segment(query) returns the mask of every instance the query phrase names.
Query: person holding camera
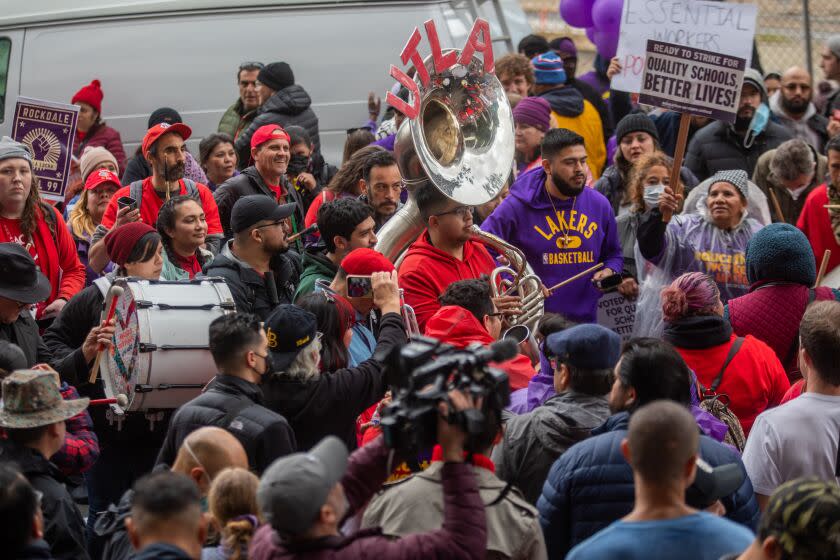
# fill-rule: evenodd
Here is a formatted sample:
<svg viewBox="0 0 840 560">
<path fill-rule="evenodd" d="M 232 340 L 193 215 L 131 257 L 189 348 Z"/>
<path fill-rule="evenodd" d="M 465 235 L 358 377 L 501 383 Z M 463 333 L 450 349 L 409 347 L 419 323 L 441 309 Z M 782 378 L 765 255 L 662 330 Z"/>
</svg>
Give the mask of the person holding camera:
<svg viewBox="0 0 840 560">
<path fill-rule="evenodd" d="M 299 450 L 309 450 L 326 435 L 337 435 L 350 450 L 356 447 L 355 421 L 360 414 L 383 397 L 387 388 L 383 361 L 392 348 L 406 342 L 405 328 L 400 312 L 400 298 L 396 272 L 371 274 L 374 304 L 381 312 L 376 350 L 373 356 L 356 367 L 341 369 L 332 372 L 320 371 L 321 333 L 317 332 L 317 320 L 314 314 L 295 305 L 281 305 L 264 321 L 273 371 L 264 377 L 262 387 L 265 406 L 286 417 L 294 431 Z"/>
<path fill-rule="evenodd" d="M 249 548 L 250 560 L 329 558 L 333 560 L 366 558 L 387 559 L 453 559 L 464 560 L 485 558 L 487 541 L 485 510 L 472 467 L 465 463 L 468 435 L 461 426 L 449 421 L 450 410 L 461 412 L 481 406 L 462 392 L 454 390 L 448 393 L 448 403 L 438 403 L 437 437 L 440 447 L 443 513 L 443 523 L 439 529 L 394 540 L 375 530 L 364 530 L 343 537 L 339 531 L 342 522 L 360 510 L 380 488 L 390 472 L 391 453 L 381 436 L 349 456 L 344 445 L 336 437 L 327 437 L 307 453 L 298 453 L 276 460 L 263 475 L 257 494 L 259 506 L 269 522 L 257 531 Z"/>
<path fill-rule="evenodd" d="M 505 491 L 506 483 L 495 474 L 490 452 L 501 431 L 501 412 L 490 409 L 485 403 L 480 432 L 468 436 L 464 448 L 478 484 L 482 503 L 489 504 L 485 508 L 487 531 L 486 558 L 495 560 L 516 559 L 540 560 L 547 558 L 544 540 L 536 508 L 525 499 L 518 489 L 514 488 Z M 426 469 L 387 487 L 384 492 L 377 494 L 366 508 L 362 520 L 362 528 L 380 527 L 384 535 L 394 538 L 402 538 L 411 534 L 431 531 L 440 526 L 445 514 L 443 487 L 445 483 L 443 476 L 445 466 L 442 446 L 436 445 L 432 450 L 431 465 Z"/>
</svg>

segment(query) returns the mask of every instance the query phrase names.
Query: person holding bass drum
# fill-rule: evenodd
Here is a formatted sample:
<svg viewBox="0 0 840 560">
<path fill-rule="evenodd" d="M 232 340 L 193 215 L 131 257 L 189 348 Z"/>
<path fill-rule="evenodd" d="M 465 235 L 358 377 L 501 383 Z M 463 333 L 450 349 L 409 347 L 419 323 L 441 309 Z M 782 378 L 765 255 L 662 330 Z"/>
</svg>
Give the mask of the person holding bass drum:
<svg viewBox="0 0 840 560">
<path fill-rule="evenodd" d="M 117 267 L 115 271 L 98 279 L 71 299 L 43 336 L 45 343 L 58 360 L 73 354 L 72 367 L 67 368 L 66 381 L 76 386 L 83 397 L 98 399 L 105 398 L 104 383 L 100 377 L 93 383 L 89 383 L 89 373 L 101 345 L 110 345 L 115 329 L 113 319 L 106 324 L 101 318 L 106 295 L 116 277 L 131 277 L 158 281 L 163 266 L 161 237 L 153 227 L 139 221 L 122 225 L 109 233 L 104 241 L 110 259 Z M 109 504 L 118 502 L 122 493 L 132 485 L 134 481 L 153 467 L 157 452 L 164 438 L 171 413 L 166 413 L 162 421 L 152 423 L 152 431 L 144 414 L 126 414 L 118 425 L 107 417 L 108 406 L 93 406 L 89 409 L 102 452 L 94 466 L 85 474 L 90 512 L 87 521 L 88 548 L 95 559 L 100 548 L 93 533 L 93 527 L 99 513 L 107 508 Z"/>
</svg>

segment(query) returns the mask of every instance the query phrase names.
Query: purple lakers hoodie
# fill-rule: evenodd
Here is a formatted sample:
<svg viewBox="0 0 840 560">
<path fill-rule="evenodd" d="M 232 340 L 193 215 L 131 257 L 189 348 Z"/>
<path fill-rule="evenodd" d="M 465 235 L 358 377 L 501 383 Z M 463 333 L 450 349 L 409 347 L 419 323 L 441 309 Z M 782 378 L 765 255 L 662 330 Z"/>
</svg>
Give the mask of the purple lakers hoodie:
<svg viewBox="0 0 840 560">
<path fill-rule="evenodd" d="M 546 175 L 541 167 L 520 176 L 511 188 L 510 194 L 481 225 L 482 230 L 492 233 L 514 245 L 524 252 L 527 260 L 546 287 L 550 287 L 600 262 L 615 272 L 621 272 L 623 264 L 615 217 L 609 201 L 595 189 L 585 188 L 576 198 L 563 201 L 557 198 L 550 201 L 544 186 Z M 597 302 L 602 293 L 591 284 L 591 276 L 586 276 L 558 289 L 545 302 L 545 311 L 563 314 L 567 319 L 577 322 L 595 322 Z"/>
</svg>

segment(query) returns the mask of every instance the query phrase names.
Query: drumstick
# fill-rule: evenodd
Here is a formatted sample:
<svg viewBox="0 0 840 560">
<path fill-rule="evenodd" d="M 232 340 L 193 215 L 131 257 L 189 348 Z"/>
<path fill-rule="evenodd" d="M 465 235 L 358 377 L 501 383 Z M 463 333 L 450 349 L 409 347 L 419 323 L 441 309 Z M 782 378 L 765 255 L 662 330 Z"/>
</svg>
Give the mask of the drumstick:
<svg viewBox="0 0 840 560">
<path fill-rule="evenodd" d="M 786 223 L 786 221 L 776 194 L 775 193 L 774 189 L 770 188 L 769 190 L 774 208 L 781 223 Z"/>
<path fill-rule="evenodd" d="M 824 253 L 823 257 L 814 287 L 819 287 L 822 280 L 825 274 L 831 254 L 831 249 L 826 249 Z"/>
<path fill-rule="evenodd" d="M 291 242 L 296 240 L 301 236 L 316 232 L 318 231 L 318 227 L 317 223 L 304 229 L 297 233 L 287 237 L 287 242 Z"/>
<path fill-rule="evenodd" d="M 103 405 L 116 404 L 122 408 L 126 408 L 128 405 L 128 399 L 124 394 L 120 394 L 115 398 L 93 399 L 89 401 L 89 406 L 98 406 Z"/>
<path fill-rule="evenodd" d="M 117 301 L 124 291 L 122 287 L 118 286 L 112 286 L 108 293 L 111 297 L 106 316 L 105 323 L 106 324 L 113 318 L 116 308 Z M 97 378 L 104 348 L 100 343 L 98 350 L 93 366 L 90 372 L 89 381 L 91 383 L 95 383 Z"/>
<path fill-rule="evenodd" d="M 581 277 L 594 272 L 603 267 L 605 263 L 599 263 L 565 280 L 548 289 L 549 294 L 550 293 L 559 288 L 564 286 Z"/>
<path fill-rule="evenodd" d="M 840 205 L 836 204 L 827 204 L 823 206 L 823 207 L 827 209 L 840 209 Z"/>
</svg>

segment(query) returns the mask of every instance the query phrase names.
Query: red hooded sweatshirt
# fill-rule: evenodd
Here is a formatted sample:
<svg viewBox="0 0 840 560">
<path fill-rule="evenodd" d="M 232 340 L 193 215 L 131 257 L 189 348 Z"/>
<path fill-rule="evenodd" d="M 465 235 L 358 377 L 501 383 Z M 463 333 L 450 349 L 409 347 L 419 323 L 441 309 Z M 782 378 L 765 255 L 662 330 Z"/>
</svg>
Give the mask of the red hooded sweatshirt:
<svg viewBox="0 0 840 560">
<path fill-rule="evenodd" d="M 438 298 L 451 283 L 461 280 L 476 279 L 483 274 L 490 275 L 496 266 L 494 260 L 482 243 L 467 240 L 463 252 L 463 260 L 459 260 L 431 245 L 429 238 L 428 231 L 424 230 L 420 237 L 411 245 L 399 269 L 399 283 L 405 292 L 405 301 L 414 309 L 420 330 L 424 330 L 427 321 L 441 307 Z"/>
<path fill-rule="evenodd" d="M 485 345 L 492 344 L 495 340 L 473 314 L 459 306 L 443 306 L 427 321 L 424 334 L 459 348 L 463 348 L 472 343 L 479 342 Z M 508 375 L 511 391 L 527 387 L 529 381 L 536 372 L 529 359 L 524 354 L 519 354 L 510 360 L 500 363 L 491 363 L 492 366 L 500 369 Z"/>
</svg>

